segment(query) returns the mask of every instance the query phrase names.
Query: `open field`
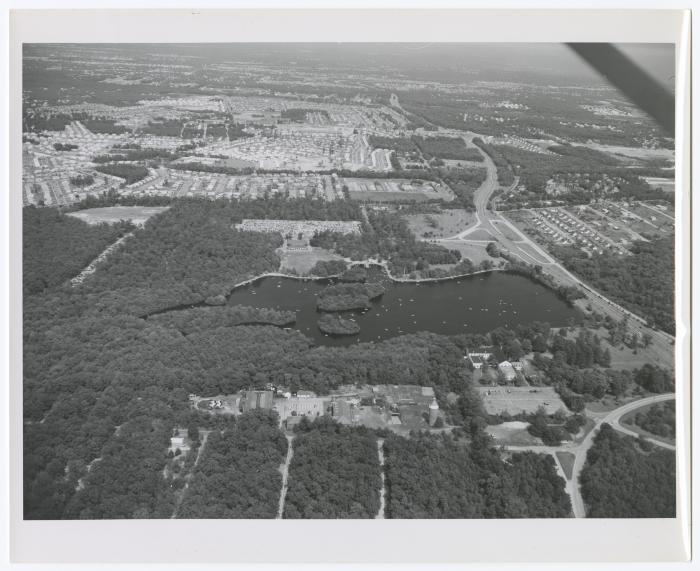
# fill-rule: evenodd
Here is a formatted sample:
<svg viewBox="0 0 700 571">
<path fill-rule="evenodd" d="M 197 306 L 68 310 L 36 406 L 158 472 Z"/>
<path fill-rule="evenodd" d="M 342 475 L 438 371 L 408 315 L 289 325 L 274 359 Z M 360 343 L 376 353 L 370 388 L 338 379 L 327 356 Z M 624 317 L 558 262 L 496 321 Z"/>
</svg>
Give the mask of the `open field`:
<svg viewBox="0 0 700 571">
<path fill-rule="evenodd" d="M 508 226 L 508 225 L 504 223 L 494 219 L 493 223 L 494 227 L 509 240 L 514 241 L 519 240 L 520 236 L 516 235 Z"/>
<path fill-rule="evenodd" d="M 661 159 L 674 160 L 674 151 L 670 149 L 658 148 L 660 149 L 648 149 L 636 147 L 632 147 L 605 145 L 594 143 L 580 144 L 574 143 L 574 146 L 584 146 L 599 151 L 621 156 L 644 160 L 657 159 Z"/>
<path fill-rule="evenodd" d="M 350 191 L 351 198 L 355 200 L 370 202 L 404 202 L 408 201 L 417 202 L 425 202 L 435 198 L 443 198 L 439 196 L 434 197 L 422 193 L 416 192 L 401 191 L 397 192 L 357 191 Z"/>
<path fill-rule="evenodd" d="M 485 432 L 492 436 L 496 444 L 501 445 L 523 446 L 536 445 L 541 444 L 541 440 L 537 437 L 533 436 L 527 431 L 528 423 L 520 421 L 512 421 L 496 425 L 486 427 Z"/>
<path fill-rule="evenodd" d="M 142 225 L 151 217 L 161 213 L 170 207 L 119 206 L 112 207 L 94 208 L 68 213 L 68 215 L 80 219 L 89 224 L 97 224 L 106 223 L 111 224 L 116 223 L 122 220 L 128 220 L 137 225 Z"/>
<path fill-rule="evenodd" d="M 557 451 L 555 453 L 558 460 L 562 467 L 567 479 L 571 480 L 573 473 L 573 469 L 576 456 L 572 453 L 563 451 Z"/>
<path fill-rule="evenodd" d="M 449 209 L 451 210 L 444 210 L 439 213 L 405 215 L 404 218 L 407 222 L 411 231 L 414 233 L 417 238 L 443 238 L 453 236 L 466 228 L 475 222 L 476 218 L 474 214 L 463 210 Z"/>
<path fill-rule="evenodd" d="M 540 387 L 536 388 L 526 387 L 476 387 L 482 398 L 486 411 L 490 414 L 497 414 L 504 412 L 513 415 L 521 413 L 535 413 L 539 407 L 543 407 L 547 414 L 553 414 L 561 409 L 567 410 L 559 396 L 552 387 Z"/>
<path fill-rule="evenodd" d="M 281 259 L 280 270 L 294 270 L 300 274 L 305 274 L 309 272 L 318 261 L 342 260 L 342 257 L 321 248 L 312 248 L 312 251 L 284 251 L 281 255 Z"/>
<path fill-rule="evenodd" d="M 478 265 L 481 261 L 486 260 L 496 261 L 490 256 L 489 256 L 485 249 L 486 244 L 475 244 L 454 240 L 456 241 L 451 241 L 441 242 L 440 244 L 449 249 L 453 249 L 459 251 L 462 255 L 462 257 L 470 259 L 473 263 Z"/>
<path fill-rule="evenodd" d="M 482 241 L 496 241 L 497 238 L 492 234 L 486 230 L 482 229 L 478 229 L 470 233 L 465 236 L 465 240 Z"/>
</svg>

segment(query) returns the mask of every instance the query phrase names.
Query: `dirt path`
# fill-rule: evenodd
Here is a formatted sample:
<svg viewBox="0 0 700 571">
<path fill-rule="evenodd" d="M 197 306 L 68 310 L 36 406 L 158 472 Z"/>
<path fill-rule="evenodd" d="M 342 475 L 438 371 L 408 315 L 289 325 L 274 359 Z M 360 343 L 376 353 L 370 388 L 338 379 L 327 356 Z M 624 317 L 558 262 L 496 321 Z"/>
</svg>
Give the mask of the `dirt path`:
<svg viewBox="0 0 700 571">
<path fill-rule="evenodd" d="M 177 517 L 177 513 L 183 501 L 192 478 L 206 444 L 207 438 L 211 431 L 204 431 L 201 443 L 198 449 L 197 456 L 193 465 L 189 473 L 185 477 L 185 484 L 177 500 L 172 514 L 170 519 L 174 519 Z"/>
<path fill-rule="evenodd" d="M 380 468 L 381 479 L 380 498 L 380 504 L 378 512 L 375 519 L 385 519 L 385 495 L 386 491 L 384 465 L 385 467 L 383 446 L 384 440 L 380 438 L 377 441 L 377 450 Z"/>
<path fill-rule="evenodd" d="M 133 235 L 133 232 L 129 232 L 110 245 L 94 260 L 76 276 L 70 280 L 71 285 L 74 287 L 83 283 L 84 280 L 90 275 L 95 272 L 97 264 L 102 261 L 125 240 Z"/>
<path fill-rule="evenodd" d="M 289 466 L 293 457 L 293 444 L 294 436 L 287 435 L 288 447 L 287 453 L 284 464 L 280 467 L 282 475 L 282 486 L 279 500 L 278 511 L 276 519 L 282 519 L 288 486 L 288 478 Z"/>
</svg>

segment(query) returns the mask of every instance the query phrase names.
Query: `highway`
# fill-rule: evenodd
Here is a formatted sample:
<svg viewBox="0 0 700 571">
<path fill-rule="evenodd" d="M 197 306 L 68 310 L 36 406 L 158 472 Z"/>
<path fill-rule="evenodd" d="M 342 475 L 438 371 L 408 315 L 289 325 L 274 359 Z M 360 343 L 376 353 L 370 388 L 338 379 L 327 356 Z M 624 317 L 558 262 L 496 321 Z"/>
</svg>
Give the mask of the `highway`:
<svg viewBox="0 0 700 571">
<path fill-rule="evenodd" d="M 625 434 L 637 437 L 637 433 L 620 425 L 620 420 L 625 414 L 648 405 L 675 399 L 675 393 L 666 393 L 641 399 L 624 405 L 606 413 L 586 413 L 596 424 L 580 443 L 574 443 L 558 447 L 548 446 L 505 446 L 506 450 L 514 452 L 530 451 L 554 455 L 555 463 L 560 464 L 555 454 L 557 451 L 573 453 L 575 458 L 572 474 L 572 478 L 566 480 L 566 488 L 571 500 L 573 516 L 577 518 L 585 518 L 585 506 L 580 491 L 580 475 L 585 463 L 588 450 L 592 447 L 594 438 L 603 423 L 607 423 L 613 428 Z M 675 446 L 666 443 L 652 438 L 646 438 L 649 442 L 666 449 L 675 450 Z"/>
<path fill-rule="evenodd" d="M 628 317 L 628 332 L 642 336 L 647 333 L 651 338 L 653 344 L 665 354 L 664 362 L 666 366 L 673 367 L 674 337 L 668 333 L 648 327 L 645 320 L 592 288 L 570 272 L 539 245 L 508 220 L 499 212 L 494 211 L 489 208 L 492 195 L 499 188 L 496 166 L 490 157 L 480 148 L 476 147 L 482 155 L 487 173 L 486 179 L 475 192 L 474 197 L 477 221 L 462 231 L 448 238 L 427 240 L 443 244 L 449 247 L 449 243 L 457 241 L 467 241 L 470 234 L 480 229 L 489 233 L 495 237 L 503 249 L 528 264 L 542 266 L 544 272 L 549 274 L 561 285 L 578 287 L 587 295 L 584 304 L 589 304 L 593 310 L 604 315 L 609 315 L 618 322 Z M 469 148 L 473 146 L 473 139 L 479 135 L 452 130 L 438 129 L 442 133 L 462 137 Z M 511 238 L 498 226 L 506 226 L 509 232 L 515 239 Z M 513 190 L 518 183 L 517 178 L 508 190 Z"/>
</svg>

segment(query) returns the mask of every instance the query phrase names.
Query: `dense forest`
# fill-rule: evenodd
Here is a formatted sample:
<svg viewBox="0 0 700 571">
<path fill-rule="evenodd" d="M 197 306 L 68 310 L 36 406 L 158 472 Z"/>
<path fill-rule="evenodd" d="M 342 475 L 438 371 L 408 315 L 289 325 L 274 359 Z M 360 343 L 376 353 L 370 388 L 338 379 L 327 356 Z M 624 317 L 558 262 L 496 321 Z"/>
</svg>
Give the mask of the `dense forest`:
<svg viewBox="0 0 700 571">
<path fill-rule="evenodd" d="M 331 314 L 324 314 L 318 320 L 317 325 L 322 332 L 329 335 L 354 335 L 360 332 L 360 326 L 354 320 L 343 318 L 337 315 Z"/>
<path fill-rule="evenodd" d="M 146 167 L 139 165 L 127 164 L 115 162 L 111 163 L 100 164 L 94 168 L 96 171 L 113 176 L 119 177 L 124 179 L 124 184 L 129 185 L 139 181 L 147 177 L 149 173 L 148 169 Z"/>
<path fill-rule="evenodd" d="M 647 411 L 634 414 L 634 424 L 643 429 L 653 434 L 667 438 L 675 438 L 676 428 L 675 401 L 667 401 L 667 402 L 652 405 Z"/>
<path fill-rule="evenodd" d="M 671 334 L 675 334 L 674 303 L 674 238 L 670 236 L 649 242 L 635 242 L 631 248 L 633 256 L 620 256 L 609 253 L 588 257 L 579 249 L 558 246 L 554 248 L 553 254 L 563 261 L 565 266 L 589 285 L 631 311 L 644 317 L 652 327 L 657 327 Z"/>
<path fill-rule="evenodd" d="M 381 284 L 373 283 L 337 283 L 326 287 L 318 293 L 317 300 L 317 308 L 322 311 L 344 311 L 358 309 L 368 309 L 371 305 L 371 301 L 381 296 L 385 293 L 385 289 Z"/>
<path fill-rule="evenodd" d="M 293 446 L 294 453 L 289 470 L 289 482 L 284 511 L 284 518 L 331 518 L 335 519 L 344 518 L 361 519 L 374 518 L 379 509 L 380 469 L 378 457 L 376 436 L 367 429 L 346 427 L 322 416 L 310 423 L 305 419 L 298 425 Z"/>
<path fill-rule="evenodd" d="M 470 382 L 463 358 L 466 348 L 487 346 L 513 359 L 529 349 L 541 353 L 554 349 L 553 356 L 535 356 L 545 381 L 560 384 L 575 397 L 596 392 L 602 369 L 609 393 L 637 382 L 652 391 L 673 381 L 667 372 L 643 366 L 634 378 L 616 378 L 605 369 L 605 352 L 600 353 L 594 336 L 555 337 L 547 324 L 495 330 L 489 335 L 462 335 L 452 338 L 426 332 L 402 336 L 377 343 L 337 347 L 316 346 L 298 331 L 267 325 L 241 325 L 250 318 L 281 324 L 288 316 L 279 312 L 225 306 L 197 307 L 143 317 L 165 307 L 222 301 L 215 297 L 241 279 L 277 268 L 277 236 L 236 231 L 233 225 L 243 217 L 284 217 L 315 209 L 333 219 L 355 213 L 355 206 L 290 201 L 286 206 L 274 200 L 246 202 L 175 200 L 169 210 L 151 219 L 117 250 L 78 288 L 60 288 L 59 272 L 42 252 L 48 237 L 38 241 L 32 230 L 62 223 L 79 229 L 80 243 L 88 243 L 81 234 L 92 227 L 50 210 L 25 209 L 25 256 L 34 262 L 25 266 L 25 282 L 32 275 L 48 276 L 47 283 L 24 297 L 24 465 L 25 515 L 26 519 L 84 517 L 171 517 L 183 482 L 163 476 L 169 461 L 166 448 L 174 426 L 196 426 L 203 430 L 231 430 L 231 425 L 218 426 L 221 417 L 190 409 L 187 394 L 218 395 L 271 384 L 327 394 L 330 389 L 349 384 L 414 384 L 433 387 L 447 421 L 471 434 L 470 456 L 476 463 L 497 454 L 477 445 L 481 430 L 490 420 Z M 537 485 L 547 485 L 548 468 L 535 459 L 523 460 L 523 482 L 512 474 L 488 494 L 506 499 L 499 506 L 484 508 L 484 518 L 500 513 L 544 513 L 558 509 L 538 498 Z M 373 237 L 384 253 L 398 255 L 392 240 L 404 230 L 393 221 L 379 218 Z M 494 466 L 497 474 L 510 473 L 511 468 Z"/>
<path fill-rule="evenodd" d="M 571 508 L 564 480 L 558 476 L 551 456 L 528 453 L 513 454 L 509 462 L 503 462 L 496 450 L 488 446 L 487 437 L 479 434 L 474 436 L 469 448 L 447 435 L 436 436 L 418 434 L 409 439 L 391 435 L 385 440 L 387 491 L 387 510 L 389 518 L 514 518 L 537 517 L 569 517 Z"/>
<path fill-rule="evenodd" d="M 30 207 L 23 208 L 23 288 L 25 295 L 38 293 L 60 285 L 76 275 L 102 252 L 107 247 L 132 228 L 130 223 L 91 225 L 76 218 L 62 214 L 54 209 Z"/>
<path fill-rule="evenodd" d="M 580 477 L 582 495 L 586 504 L 587 516 L 595 518 L 661 518 L 676 517 L 676 466 L 674 451 L 645 446 L 651 450 L 644 450 L 634 439 L 620 434 L 607 424 L 603 424 L 599 432 L 595 437 L 593 447 L 588 451 L 585 465 Z"/>
<path fill-rule="evenodd" d="M 122 297 L 121 304 L 125 310 L 143 314 L 162 308 L 163 298 L 160 292 L 168 291 L 167 304 L 176 305 L 170 301 L 176 296 L 181 304 L 191 303 L 226 294 L 237 283 L 265 272 L 278 270 L 279 258 L 274 250 L 282 244 L 280 235 L 237 231 L 232 223 L 236 206 L 204 201 L 175 203 L 155 220 L 151 219 L 103 263 L 83 287 L 90 292 L 110 291 L 105 300 Z"/>
<path fill-rule="evenodd" d="M 275 517 L 282 485 L 282 478 L 279 470 L 287 451 L 287 440 L 278 427 L 277 413 L 261 410 L 253 410 L 238 417 L 235 427 L 220 432 L 215 430 L 209 434 L 198 464 L 194 469 L 191 483 L 184 493 L 184 498 L 177 512 L 177 518 L 235 518 L 254 519 Z"/>
<path fill-rule="evenodd" d="M 156 323 L 165 327 L 173 327 L 185 335 L 196 333 L 220 327 L 228 327 L 241 325 L 264 324 L 273 325 L 281 327 L 293 325 L 296 320 L 295 312 L 264 308 L 256 308 L 237 305 L 231 306 L 227 305 L 222 307 L 200 307 L 166 312 L 153 315 L 148 318 L 150 322 Z"/>
</svg>

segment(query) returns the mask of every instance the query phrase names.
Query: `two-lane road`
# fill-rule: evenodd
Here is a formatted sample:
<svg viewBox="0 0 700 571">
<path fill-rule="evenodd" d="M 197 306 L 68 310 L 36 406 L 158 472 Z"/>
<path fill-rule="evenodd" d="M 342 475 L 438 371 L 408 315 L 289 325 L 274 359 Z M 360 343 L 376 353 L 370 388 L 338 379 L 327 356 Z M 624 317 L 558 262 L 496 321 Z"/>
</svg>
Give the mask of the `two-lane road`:
<svg viewBox="0 0 700 571">
<path fill-rule="evenodd" d="M 585 507 L 580 490 L 580 475 L 585 463 L 588 450 L 592 447 L 594 438 L 602 424 L 606 423 L 615 429 L 632 436 L 639 436 L 635 432 L 620 425 L 620 420 L 624 415 L 637 409 L 649 405 L 675 399 L 675 393 L 666 393 L 645 398 L 625 404 L 607 413 L 594 414 L 595 425 L 580 443 L 565 445 L 560 447 L 546 446 L 506 446 L 507 451 L 518 452 L 531 451 L 539 453 L 552 454 L 558 464 L 558 460 L 555 455 L 557 451 L 573 453 L 575 457 L 571 479 L 566 480 L 566 488 L 571 500 L 573 516 L 577 518 L 585 518 Z M 658 446 L 668 449 L 675 450 L 675 446 L 650 438 L 646 439 Z"/>
</svg>

